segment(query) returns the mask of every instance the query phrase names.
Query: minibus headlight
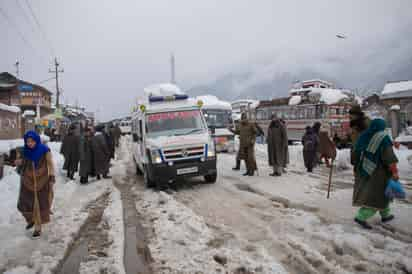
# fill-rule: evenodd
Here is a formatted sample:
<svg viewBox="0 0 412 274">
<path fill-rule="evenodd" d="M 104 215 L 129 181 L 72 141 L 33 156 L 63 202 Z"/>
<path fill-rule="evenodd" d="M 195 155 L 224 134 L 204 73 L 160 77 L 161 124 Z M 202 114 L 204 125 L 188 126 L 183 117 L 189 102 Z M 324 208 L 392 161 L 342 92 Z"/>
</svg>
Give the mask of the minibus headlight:
<svg viewBox="0 0 412 274">
<path fill-rule="evenodd" d="M 151 150 L 151 159 L 152 163 L 158 164 L 162 163 L 162 157 L 161 159 L 160 151 L 158 150 Z"/>
<path fill-rule="evenodd" d="M 208 145 L 207 157 L 209 158 L 210 157 L 215 157 L 216 153 L 215 155 L 215 145 L 213 139 L 210 139 Z"/>
</svg>

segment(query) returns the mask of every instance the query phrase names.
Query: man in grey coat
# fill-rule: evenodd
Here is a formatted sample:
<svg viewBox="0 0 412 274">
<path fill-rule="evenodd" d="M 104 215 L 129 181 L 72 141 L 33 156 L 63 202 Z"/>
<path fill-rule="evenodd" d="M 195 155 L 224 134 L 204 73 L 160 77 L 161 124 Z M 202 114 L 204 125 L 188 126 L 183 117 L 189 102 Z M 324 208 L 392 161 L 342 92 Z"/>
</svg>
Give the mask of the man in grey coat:
<svg viewBox="0 0 412 274">
<path fill-rule="evenodd" d="M 269 165 L 273 167 L 273 173 L 270 174 L 270 176 L 281 176 L 282 170 L 286 166 L 288 159 L 288 140 L 285 126 L 283 122 L 274 115 L 273 114 L 272 120 L 268 128 L 267 138 L 268 150 L 268 155 Z"/>
</svg>

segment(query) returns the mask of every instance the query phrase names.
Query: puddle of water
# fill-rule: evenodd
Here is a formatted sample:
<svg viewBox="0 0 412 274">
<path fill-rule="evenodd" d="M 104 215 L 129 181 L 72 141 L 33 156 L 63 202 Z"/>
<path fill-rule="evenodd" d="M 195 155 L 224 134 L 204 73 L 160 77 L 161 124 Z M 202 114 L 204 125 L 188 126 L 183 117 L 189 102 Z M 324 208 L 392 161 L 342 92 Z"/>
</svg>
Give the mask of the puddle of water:
<svg viewBox="0 0 412 274">
<path fill-rule="evenodd" d="M 79 240 L 72 249 L 69 256 L 67 258 L 64 262 L 59 272 L 59 274 L 70 274 L 79 273 L 80 264 L 84 258 L 86 258 L 88 254 L 88 250 L 87 241 L 83 240 Z"/>
</svg>

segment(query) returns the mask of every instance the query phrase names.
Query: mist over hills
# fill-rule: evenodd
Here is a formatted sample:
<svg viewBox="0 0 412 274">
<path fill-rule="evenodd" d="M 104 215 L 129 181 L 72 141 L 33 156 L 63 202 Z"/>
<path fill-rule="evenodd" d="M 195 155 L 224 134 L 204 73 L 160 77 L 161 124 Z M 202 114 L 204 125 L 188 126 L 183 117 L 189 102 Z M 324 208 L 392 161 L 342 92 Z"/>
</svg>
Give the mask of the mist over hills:
<svg viewBox="0 0 412 274">
<path fill-rule="evenodd" d="M 223 74 L 212 81 L 200 85 L 196 85 L 187 90 L 190 95 L 195 96 L 203 94 L 212 94 L 229 101 L 242 98 L 257 99 L 268 99 L 287 95 L 294 82 L 312 79 L 323 79 L 334 83 L 339 88 L 347 88 L 355 91 L 359 94 L 366 94 L 374 92 L 380 92 L 387 81 L 412 80 L 412 44 L 396 43 L 387 45 L 369 52 L 365 56 L 359 55 L 333 57 L 329 56 L 308 58 L 303 56 L 272 56 L 262 57 L 255 61 L 251 61 L 228 68 L 228 72 Z"/>
</svg>

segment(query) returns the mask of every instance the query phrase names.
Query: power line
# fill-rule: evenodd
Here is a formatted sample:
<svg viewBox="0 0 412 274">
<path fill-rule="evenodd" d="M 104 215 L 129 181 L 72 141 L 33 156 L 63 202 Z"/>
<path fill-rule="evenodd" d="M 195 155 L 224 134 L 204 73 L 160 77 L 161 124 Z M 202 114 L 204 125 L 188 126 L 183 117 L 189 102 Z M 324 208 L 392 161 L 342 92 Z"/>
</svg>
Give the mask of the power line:
<svg viewBox="0 0 412 274">
<path fill-rule="evenodd" d="M 15 29 L 15 32 L 26 45 L 28 47 L 36 53 L 37 57 L 38 57 L 44 61 L 42 56 L 38 53 L 31 43 L 27 40 L 22 32 L 18 27 L 16 23 L 11 19 L 2 7 L 0 7 L 0 13 L 5 19 L 10 26 Z M 47 62 L 46 63 L 47 65 Z"/>
<path fill-rule="evenodd" d="M 27 14 L 25 10 L 21 4 L 20 1 L 22 0 L 17 0 L 15 1 L 19 9 L 22 10 L 23 16 L 24 17 L 26 22 L 29 24 L 32 31 L 35 32 L 35 28 L 32 23 L 29 19 L 29 15 L 28 17 Z"/>
<path fill-rule="evenodd" d="M 39 82 L 35 83 L 38 85 L 42 84 L 49 81 L 56 79 L 55 76 L 52 77 L 45 80 L 43 80 Z"/>
<path fill-rule="evenodd" d="M 55 56 L 55 52 L 53 47 L 50 41 L 47 37 L 46 34 L 43 29 L 29 1 L 27 0 L 25 0 L 25 2 L 38 28 L 42 35 L 42 36 L 46 43 L 49 47 L 52 56 Z"/>
</svg>

